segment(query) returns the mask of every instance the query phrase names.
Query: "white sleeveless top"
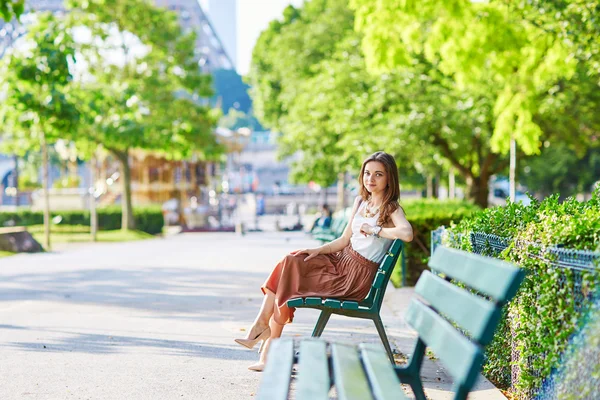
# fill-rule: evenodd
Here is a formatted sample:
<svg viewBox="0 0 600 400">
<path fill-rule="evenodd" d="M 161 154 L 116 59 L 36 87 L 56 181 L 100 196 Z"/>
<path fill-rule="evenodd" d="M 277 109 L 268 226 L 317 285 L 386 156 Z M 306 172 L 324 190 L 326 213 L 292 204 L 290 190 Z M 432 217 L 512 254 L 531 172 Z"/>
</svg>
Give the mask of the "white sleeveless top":
<svg viewBox="0 0 600 400">
<path fill-rule="evenodd" d="M 370 236 L 365 237 L 360 231 L 360 228 L 363 223 L 367 223 L 372 226 L 377 225 L 377 221 L 379 217 L 379 211 L 375 216 L 368 218 L 363 215 L 363 211 L 367 204 L 364 200 L 359 207 L 353 219 L 351 229 L 352 227 L 351 245 L 354 250 L 367 259 L 376 263 L 380 263 L 383 259 L 386 253 L 390 247 L 393 241 L 392 239 Z"/>
</svg>

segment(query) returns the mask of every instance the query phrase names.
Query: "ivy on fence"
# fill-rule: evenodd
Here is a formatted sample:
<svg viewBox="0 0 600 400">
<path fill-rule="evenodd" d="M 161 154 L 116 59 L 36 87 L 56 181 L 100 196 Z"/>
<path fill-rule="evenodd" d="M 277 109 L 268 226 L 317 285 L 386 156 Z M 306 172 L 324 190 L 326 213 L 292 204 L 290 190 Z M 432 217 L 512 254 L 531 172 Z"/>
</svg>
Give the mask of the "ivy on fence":
<svg viewBox="0 0 600 400">
<path fill-rule="evenodd" d="M 441 240 L 445 245 L 500 258 L 515 263 L 529 271 L 518 295 L 507 307 L 503 321 L 492 344 L 487 348 L 487 360 L 483 371 L 489 379 L 499 386 L 510 390 L 516 398 L 527 399 L 535 396 L 543 383 L 558 366 L 571 336 L 581 328 L 583 317 L 592 303 L 590 297 L 600 286 L 600 190 L 597 190 L 590 201 L 580 202 L 572 198 L 560 203 L 557 196 L 552 196 L 540 202 L 534 201 L 529 205 L 510 203 L 506 206 L 483 210 L 445 231 L 443 235 L 438 232 L 432 233 L 432 241 Z"/>
</svg>

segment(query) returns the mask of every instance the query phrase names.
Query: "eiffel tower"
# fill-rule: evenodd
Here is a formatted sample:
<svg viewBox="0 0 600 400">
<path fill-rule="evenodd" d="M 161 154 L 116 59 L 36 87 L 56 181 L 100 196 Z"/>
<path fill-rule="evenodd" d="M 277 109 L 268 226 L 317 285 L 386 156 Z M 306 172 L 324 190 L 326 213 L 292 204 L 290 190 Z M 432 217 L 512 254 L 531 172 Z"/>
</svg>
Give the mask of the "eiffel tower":
<svg viewBox="0 0 600 400">
<path fill-rule="evenodd" d="M 197 34 L 197 39 L 195 51 L 199 59 L 199 64 L 204 72 L 209 73 L 219 69 L 233 69 L 232 58 L 227 53 L 216 31 L 207 14 L 196 0 L 155 0 L 157 6 L 164 7 L 178 13 L 183 31 L 194 30 Z M 13 21 L 8 23 L 0 22 L 0 59 L 6 50 L 21 36 L 26 32 L 25 27 Z M 65 12 L 63 0 L 33 0 L 28 2 L 28 6 L 37 11 L 49 11 L 59 14 Z M 27 13 L 21 18 L 27 20 Z"/>
</svg>

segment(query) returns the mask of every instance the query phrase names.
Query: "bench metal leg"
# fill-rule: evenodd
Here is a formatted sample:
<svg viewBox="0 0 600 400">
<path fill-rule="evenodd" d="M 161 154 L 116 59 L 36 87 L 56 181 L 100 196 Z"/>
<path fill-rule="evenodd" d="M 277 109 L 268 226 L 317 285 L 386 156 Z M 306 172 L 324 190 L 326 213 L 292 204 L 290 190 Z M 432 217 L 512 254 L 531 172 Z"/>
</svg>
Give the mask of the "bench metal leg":
<svg viewBox="0 0 600 400">
<path fill-rule="evenodd" d="M 332 313 L 330 311 L 322 310 L 318 320 L 313 331 L 312 336 L 313 337 L 320 337 Z"/>
<path fill-rule="evenodd" d="M 395 361 L 394 360 L 393 355 L 383 324 L 378 314 L 373 320 L 383 344 L 385 349 L 392 364 L 395 365 Z"/>
<path fill-rule="evenodd" d="M 402 383 L 409 384 L 413 391 L 416 400 L 426 400 L 420 376 L 420 370 L 423 362 L 426 346 L 424 342 L 420 339 L 418 339 L 412 356 L 410 359 L 408 366 L 402 367 L 395 366 L 395 369 L 398 377 Z"/>
</svg>

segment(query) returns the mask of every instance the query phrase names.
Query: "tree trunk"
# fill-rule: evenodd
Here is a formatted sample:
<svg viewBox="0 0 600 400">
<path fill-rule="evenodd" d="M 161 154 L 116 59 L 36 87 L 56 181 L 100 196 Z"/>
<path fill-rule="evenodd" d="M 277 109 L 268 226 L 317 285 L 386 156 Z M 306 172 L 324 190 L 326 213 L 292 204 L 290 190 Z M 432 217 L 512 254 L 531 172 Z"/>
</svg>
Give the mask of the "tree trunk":
<svg viewBox="0 0 600 400">
<path fill-rule="evenodd" d="M 121 166 L 122 194 L 121 202 L 122 208 L 122 230 L 125 231 L 135 229 L 135 224 L 133 216 L 131 192 L 131 171 L 129 163 L 129 158 L 128 150 L 113 152 L 120 162 Z"/>
<path fill-rule="evenodd" d="M 50 215 L 49 192 L 49 184 L 48 151 L 47 147 L 45 134 L 43 133 L 41 138 L 42 162 L 42 183 L 44 202 L 43 210 L 44 220 L 44 245 L 46 250 L 50 251 L 51 247 L 50 238 Z"/>
<path fill-rule="evenodd" d="M 89 189 L 90 221 L 90 225 L 91 241 L 97 241 L 97 224 L 98 222 L 96 208 L 95 186 L 96 174 L 96 157 L 92 155 L 90 162 L 90 185 Z"/>
<path fill-rule="evenodd" d="M 18 156 L 14 155 L 14 175 L 15 195 L 15 206 L 19 206 L 20 205 L 19 198 L 19 171 L 18 160 Z"/>
<path fill-rule="evenodd" d="M 451 167 L 449 175 L 449 199 L 454 200 L 456 197 L 455 178 L 455 175 L 454 168 Z"/>
<path fill-rule="evenodd" d="M 345 176 L 346 176 L 345 172 L 341 172 L 338 174 L 337 191 L 337 205 L 336 210 L 341 210 L 345 208 L 346 207 L 345 184 Z"/>
<path fill-rule="evenodd" d="M 487 208 L 488 204 L 489 186 L 489 176 L 480 176 L 478 177 L 467 177 L 467 186 L 468 198 L 476 204 L 483 208 Z"/>
<path fill-rule="evenodd" d="M 428 173 L 426 180 L 427 189 L 426 190 L 426 197 L 429 199 L 433 198 L 434 191 L 433 182 L 433 177 L 429 174 Z"/>
<path fill-rule="evenodd" d="M 510 201 L 514 203 L 516 198 L 516 140 L 511 136 L 510 145 L 510 157 L 509 180 L 509 195 Z"/>
</svg>

